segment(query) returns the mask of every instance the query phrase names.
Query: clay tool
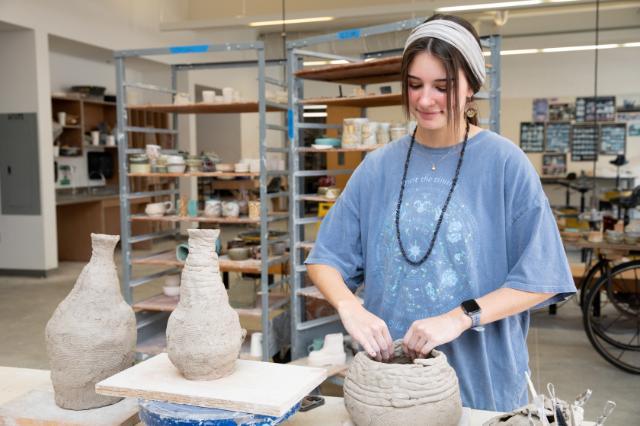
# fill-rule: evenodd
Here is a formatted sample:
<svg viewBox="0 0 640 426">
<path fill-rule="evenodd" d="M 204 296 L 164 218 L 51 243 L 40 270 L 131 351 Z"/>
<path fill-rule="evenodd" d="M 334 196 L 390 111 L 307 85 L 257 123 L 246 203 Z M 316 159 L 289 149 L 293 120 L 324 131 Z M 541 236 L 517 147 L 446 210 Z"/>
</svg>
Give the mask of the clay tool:
<svg viewBox="0 0 640 426">
<path fill-rule="evenodd" d="M 548 391 L 552 406 L 552 414 L 554 419 L 554 423 L 558 423 L 556 412 L 556 408 L 557 402 L 555 392 L 555 388 L 553 384 L 549 382 L 547 385 L 547 391 Z"/>
<path fill-rule="evenodd" d="M 607 401 L 603 410 L 603 413 L 597 418 L 595 426 L 600 426 L 604 425 L 605 422 L 609 415 L 612 413 L 616 406 L 616 403 L 612 401 Z"/>
<path fill-rule="evenodd" d="M 578 407 L 582 407 L 589 399 L 591 397 L 592 391 L 591 389 L 587 389 L 586 391 L 581 394 L 577 396 L 573 404 L 574 405 Z"/>
</svg>

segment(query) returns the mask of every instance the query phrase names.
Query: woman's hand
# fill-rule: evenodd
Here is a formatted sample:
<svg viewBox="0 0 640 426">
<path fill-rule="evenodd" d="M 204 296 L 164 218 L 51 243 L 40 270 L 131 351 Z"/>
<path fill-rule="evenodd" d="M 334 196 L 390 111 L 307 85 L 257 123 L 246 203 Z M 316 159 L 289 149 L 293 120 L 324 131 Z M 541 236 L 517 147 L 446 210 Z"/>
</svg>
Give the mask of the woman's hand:
<svg viewBox="0 0 640 426">
<path fill-rule="evenodd" d="M 442 315 L 425 319 L 414 321 L 403 339 L 403 350 L 412 359 L 425 357 L 436 347 L 454 340 L 467 329 L 471 326 L 471 319 L 462 312 L 460 308 Z"/>
<path fill-rule="evenodd" d="M 337 309 L 343 324 L 348 333 L 359 343 L 370 356 L 378 361 L 389 361 L 393 356 L 393 343 L 386 323 L 381 319 L 368 311 L 357 301 L 346 301 L 339 304 Z"/>
</svg>

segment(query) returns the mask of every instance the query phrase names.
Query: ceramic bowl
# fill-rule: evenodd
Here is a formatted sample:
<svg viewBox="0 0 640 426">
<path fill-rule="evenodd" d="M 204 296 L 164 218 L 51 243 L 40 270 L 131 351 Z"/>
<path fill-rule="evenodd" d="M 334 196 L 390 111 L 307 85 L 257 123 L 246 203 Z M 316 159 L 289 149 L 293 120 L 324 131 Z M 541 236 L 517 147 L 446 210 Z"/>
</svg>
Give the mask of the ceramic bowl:
<svg viewBox="0 0 640 426">
<path fill-rule="evenodd" d="M 314 140 L 314 144 L 317 145 L 323 145 L 338 148 L 341 146 L 341 140 L 337 138 L 332 138 L 324 137 L 322 138 L 317 138 Z"/>
<path fill-rule="evenodd" d="M 165 287 L 176 287 L 180 285 L 180 275 L 176 274 L 174 275 L 170 275 L 166 276 L 164 281 Z"/>
<path fill-rule="evenodd" d="M 250 254 L 250 249 L 247 247 L 237 247 L 228 250 L 228 255 L 231 260 L 238 261 L 245 260 L 249 258 Z"/>
<path fill-rule="evenodd" d="M 234 171 L 237 173 L 245 173 L 249 172 L 249 164 L 245 163 L 236 163 L 234 166 Z"/>
<path fill-rule="evenodd" d="M 176 164 L 184 164 L 185 162 L 184 157 L 180 155 L 167 155 L 166 158 L 166 163 L 167 165 Z"/>
<path fill-rule="evenodd" d="M 130 164 L 130 172 L 133 173 L 150 173 L 151 171 L 151 167 L 149 163 L 134 163 Z"/>
<path fill-rule="evenodd" d="M 607 230 L 605 236 L 606 241 L 610 243 L 615 244 L 622 243 L 624 240 L 624 234 L 621 232 L 611 230 Z"/>
<path fill-rule="evenodd" d="M 228 172 L 226 173 L 234 172 L 234 164 L 228 163 L 219 163 L 214 167 L 216 167 L 216 171 L 221 172 Z"/>
<path fill-rule="evenodd" d="M 178 297 L 180 293 L 180 287 L 178 286 L 163 286 L 163 292 L 166 296 L 171 297 Z"/>
<path fill-rule="evenodd" d="M 185 170 L 186 166 L 183 162 L 182 164 L 168 164 L 167 167 L 167 171 L 170 173 L 183 173 Z"/>
</svg>

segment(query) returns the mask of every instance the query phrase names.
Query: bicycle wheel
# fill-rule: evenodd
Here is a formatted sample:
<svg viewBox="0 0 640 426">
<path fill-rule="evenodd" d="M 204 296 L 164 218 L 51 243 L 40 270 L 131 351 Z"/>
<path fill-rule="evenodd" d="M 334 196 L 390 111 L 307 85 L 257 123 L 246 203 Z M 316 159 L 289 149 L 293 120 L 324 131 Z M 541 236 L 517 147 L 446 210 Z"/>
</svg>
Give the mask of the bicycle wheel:
<svg viewBox="0 0 640 426">
<path fill-rule="evenodd" d="M 601 259 L 592 267 L 589 270 L 584 278 L 580 281 L 579 298 L 580 307 L 582 308 L 585 306 L 584 302 L 593 284 L 601 277 L 608 266 L 608 261 Z"/>
<path fill-rule="evenodd" d="M 591 343 L 600 355 L 613 365 L 626 371 L 636 374 L 640 374 L 640 261 L 631 261 L 617 266 L 599 280 L 588 293 L 583 310 L 583 322 L 586 333 Z"/>
</svg>

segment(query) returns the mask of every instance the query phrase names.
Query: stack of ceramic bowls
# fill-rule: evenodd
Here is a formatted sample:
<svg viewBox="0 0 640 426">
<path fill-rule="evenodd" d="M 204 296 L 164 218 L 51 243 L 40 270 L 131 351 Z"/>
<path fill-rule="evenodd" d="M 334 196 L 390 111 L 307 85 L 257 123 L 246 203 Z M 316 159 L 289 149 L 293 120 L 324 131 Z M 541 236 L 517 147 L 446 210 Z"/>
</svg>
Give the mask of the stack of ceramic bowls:
<svg viewBox="0 0 640 426">
<path fill-rule="evenodd" d="M 130 173 L 150 173 L 151 168 L 148 156 L 145 154 L 135 155 L 131 156 L 129 160 L 130 166 Z"/>
<path fill-rule="evenodd" d="M 188 168 L 189 173 L 190 172 L 200 172 L 202 167 L 203 162 L 201 158 L 198 156 L 189 156 L 185 163 Z"/>
<path fill-rule="evenodd" d="M 168 173 L 183 173 L 186 166 L 184 158 L 180 155 L 168 155 L 166 161 Z"/>
</svg>

